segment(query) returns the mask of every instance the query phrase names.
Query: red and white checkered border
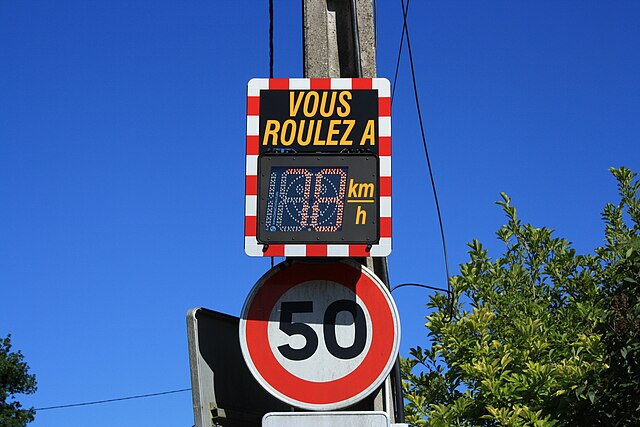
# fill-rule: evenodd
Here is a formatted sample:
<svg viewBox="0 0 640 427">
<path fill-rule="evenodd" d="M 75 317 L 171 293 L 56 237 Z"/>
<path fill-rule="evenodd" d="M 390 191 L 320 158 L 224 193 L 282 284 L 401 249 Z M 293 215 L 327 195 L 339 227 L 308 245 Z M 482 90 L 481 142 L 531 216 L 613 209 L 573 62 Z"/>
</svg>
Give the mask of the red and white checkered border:
<svg viewBox="0 0 640 427">
<path fill-rule="evenodd" d="M 297 78 L 284 78 L 270 79 L 258 78 L 250 80 L 248 84 L 247 109 L 245 200 L 245 251 L 248 256 L 311 257 L 385 257 L 391 253 L 392 222 L 391 207 L 391 117 L 390 82 L 385 78 L 313 78 L 309 79 Z M 378 124 L 379 129 L 380 199 L 380 241 L 367 252 L 367 244 L 271 244 L 263 251 L 264 244 L 259 244 L 256 237 L 257 227 L 257 174 L 259 147 L 259 98 L 261 90 L 378 90 L 379 119 Z"/>
</svg>

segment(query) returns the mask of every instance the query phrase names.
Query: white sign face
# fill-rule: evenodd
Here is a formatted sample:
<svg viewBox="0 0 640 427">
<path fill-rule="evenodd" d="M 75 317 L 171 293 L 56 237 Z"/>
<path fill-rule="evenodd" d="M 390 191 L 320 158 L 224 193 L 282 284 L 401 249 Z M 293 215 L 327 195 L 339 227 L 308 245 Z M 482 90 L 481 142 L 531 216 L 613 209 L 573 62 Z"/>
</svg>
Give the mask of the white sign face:
<svg viewBox="0 0 640 427">
<path fill-rule="evenodd" d="M 364 398 L 383 382 L 396 360 L 400 338 L 400 325 L 396 307 L 388 290 L 374 274 L 352 260 L 329 263 L 283 263 L 268 272 L 254 287 L 245 304 L 240 322 L 240 343 L 247 366 L 261 385 L 272 394 L 287 403 L 304 409 L 331 410 L 348 406 Z"/>
<path fill-rule="evenodd" d="M 360 364 L 369 350 L 371 343 L 371 318 L 366 307 L 351 289 L 331 281 L 309 281 L 294 287 L 282 295 L 271 312 L 268 329 L 270 346 L 279 350 L 274 352 L 277 360 L 288 372 L 307 381 L 324 382 L 332 381 L 344 377 L 355 370 Z M 308 330 L 309 341 L 301 334 L 289 335 L 289 316 L 287 312 L 291 312 L 291 323 L 303 323 L 312 329 Z M 321 366 L 330 366 L 332 369 L 316 369 Z M 316 340 L 310 335 L 311 331 L 320 339 Z M 314 311 L 295 311 L 302 309 L 311 309 Z M 305 303 L 301 301 L 313 301 L 312 305 Z M 285 317 L 285 323 L 280 322 L 281 317 Z"/>
<path fill-rule="evenodd" d="M 347 412 L 334 412 L 294 413 L 290 412 L 284 413 L 269 413 L 264 416 L 262 422 L 262 427 L 333 427 L 337 426 L 344 427 L 389 427 L 390 423 L 387 414 L 383 412 Z"/>
</svg>

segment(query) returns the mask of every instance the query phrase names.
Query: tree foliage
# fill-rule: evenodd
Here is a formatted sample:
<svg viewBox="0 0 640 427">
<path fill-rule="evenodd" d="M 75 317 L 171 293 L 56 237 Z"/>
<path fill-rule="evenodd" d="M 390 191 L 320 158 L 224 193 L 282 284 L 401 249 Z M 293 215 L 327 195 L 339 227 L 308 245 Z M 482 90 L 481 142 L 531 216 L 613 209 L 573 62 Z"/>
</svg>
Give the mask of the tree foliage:
<svg viewBox="0 0 640 427">
<path fill-rule="evenodd" d="M 23 409 L 21 403 L 15 400 L 15 395 L 20 394 L 33 394 L 36 390 L 36 381 L 35 376 L 29 373 L 29 368 L 26 362 L 23 361 L 23 356 L 20 351 L 14 352 L 11 351 L 11 347 L 10 334 L 5 338 L 0 340 L 0 425 L 4 427 L 22 427 L 34 420 L 35 412 L 33 408 Z"/>
<path fill-rule="evenodd" d="M 608 368 L 598 375 L 594 375 L 586 382 L 589 393 L 594 396 L 594 406 L 589 409 L 594 419 L 598 420 L 604 425 L 640 425 L 640 237 L 640 202 L 638 195 L 640 184 L 634 179 L 635 175 L 626 169 L 613 171 L 619 182 L 621 201 L 618 205 L 610 204 L 606 206 L 603 216 L 606 222 L 606 247 L 596 250 L 605 263 L 603 282 L 604 317 L 598 328 L 604 346 Z"/>
<path fill-rule="evenodd" d="M 606 205 L 603 214 L 606 245 L 587 255 L 577 254 L 568 240 L 554 236 L 553 230 L 522 223 L 506 194 L 498 203 L 506 214 L 507 222 L 496 234 L 505 246 L 504 254 L 494 260 L 477 240 L 469 243 L 469 261 L 460 267 L 460 274 L 450 279 L 455 295 L 454 311 L 450 313 L 446 295 L 433 295 L 427 305 L 434 312 L 426 317 L 431 346 L 412 348 L 409 358 L 402 361 L 408 422 L 420 426 L 539 426 L 608 425 L 625 426 L 640 425 L 640 292 L 638 286 L 640 266 L 640 206 L 637 180 L 629 168 L 611 169 L 618 182 L 620 203 Z"/>
</svg>

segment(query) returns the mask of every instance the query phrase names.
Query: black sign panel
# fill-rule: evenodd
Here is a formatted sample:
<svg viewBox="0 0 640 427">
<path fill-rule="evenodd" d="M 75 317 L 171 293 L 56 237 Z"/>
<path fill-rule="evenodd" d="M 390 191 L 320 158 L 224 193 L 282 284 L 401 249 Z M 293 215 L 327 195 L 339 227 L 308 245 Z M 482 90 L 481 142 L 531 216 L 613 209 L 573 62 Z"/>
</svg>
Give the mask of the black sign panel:
<svg viewBox="0 0 640 427">
<path fill-rule="evenodd" d="M 353 243 L 373 244 L 379 240 L 379 197 L 378 192 L 379 170 L 377 157 L 372 155 L 281 155 L 264 155 L 260 157 L 258 174 L 259 178 L 258 221 L 257 240 L 261 243 Z"/>
<path fill-rule="evenodd" d="M 271 90 L 260 92 L 260 117 L 259 132 L 260 153 L 284 151 L 299 153 L 308 153 L 365 152 L 378 155 L 378 90 Z"/>
</svg>

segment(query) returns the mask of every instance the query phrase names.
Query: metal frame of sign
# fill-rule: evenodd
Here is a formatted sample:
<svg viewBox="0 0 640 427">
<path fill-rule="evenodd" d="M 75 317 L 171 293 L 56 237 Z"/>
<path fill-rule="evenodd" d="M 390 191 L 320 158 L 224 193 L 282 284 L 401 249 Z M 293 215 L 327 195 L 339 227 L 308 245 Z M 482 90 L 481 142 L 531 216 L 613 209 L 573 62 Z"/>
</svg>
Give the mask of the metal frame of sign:
<svg viewBox="0 0 640 427">
<path fill-rule="evenodd" d="M 271 394 L 286 403 L 300 408 L 317 411 L 328 411 L 348 407 L 365 398 L 381 384 L 389 374 L 397 358 L 401 332 L 398 311 L 389 291 L 379 278 L 365 267 L 351 260 L 329 262 L 318 262 L 286 261 L 269 270 L 254 286 L 245 302 L 240 319 L 239 332 L 242 354 L 249 369 L 260 384 Z M 322 337 L 321 333 L 316 336 L 316 351 L 302 359 L 287 357 L 289 363 L 283 363 L 276 353 L 289 344 L 278 346 L 278 338 L 274 333 L 296 338 L 294 352 L 301 352 L 311 344 L 305 330 L 314 331 L 303 319 L 318 324 L 313 316 L 320 316 L 316 305 L 300 311 L 286 332 L 282 325 L 284 305 L 292 295 L 301 296 L 295 293 L 300 291 L 311 301 L 296 301 L 295 304 L 308 303 L 320 304 L 319 299 L 308 293 L 311 286 L 320 285 L 314 292 L 318 292 L 330 300 L 335 297 L 337 301 L 345 295 L 336 289 L 342 289 L 354 295 L 363 317 L 367 317 L 367 342 L 362 359 L 357 364 L 349 365 L 346 372 L 339 371 L 345 366 L 340 363 L 351 363 L 354 356 L 337 359 L 311 359 L 319 352 L 328 352 L 335 355 L 328 346 L 325 322 L 324 344 L 318 346 L 318 336 Z M 324 380 L 304 378 L 309 371 L 321 372 L 323 376 L 334 379 Z M 354 314 L 353 322 L 357 335 L 358 323 Z M 299 348 L 300 342 L 299 337 L 305 342 L 304 348 Z M 359 339 L 354 336 L 354 345 Z"/>
<path fill-rule="evenodd" d="M 339 78 L 335 79 L 323 78 L 300 79 L 279 78 L 281 79 L 253 79 L 248 83 L 246 149 L 245 204 L 245 253 L 252 256 L 319 257 L 387 257 L 391 251 L 392 222 L 391 207 L 391 119 L 390 84 L 387 79 L 369 78 Z M 355 91 L 359 90 L 378 91 L 378 141 L 379 177 L 377 193 L 379 210 L 378 241 L 372 244 L 362 241 L 347 243 L 327 241 L 318 244 L 310 242 L 308 238 L 302 242 L 270 243 L 260 242 L 257 235 L 259 206 L 258 197 L 259 192 L 258 183 L 260 144 L 259 140 L 260 118 L 260 92 L 267 90 L 344 90 Z M 322 156 L 331 153 L 318 153 Z"/>
</svg>

